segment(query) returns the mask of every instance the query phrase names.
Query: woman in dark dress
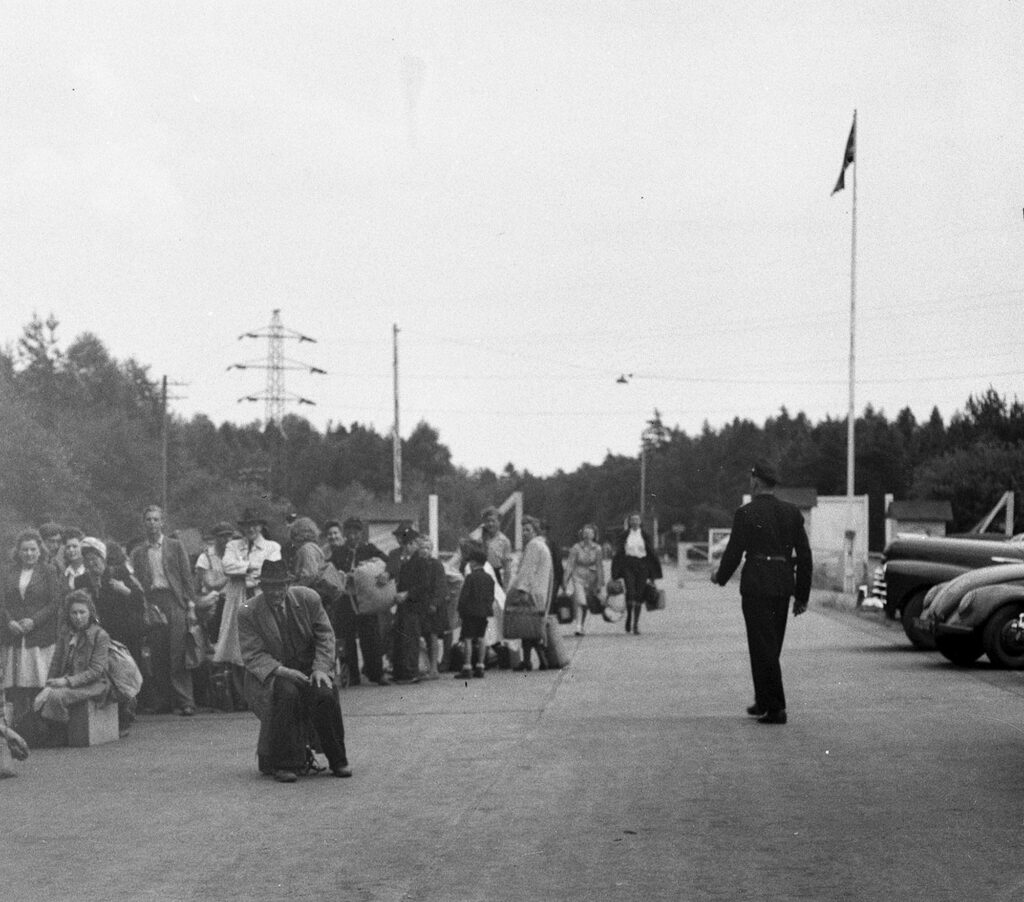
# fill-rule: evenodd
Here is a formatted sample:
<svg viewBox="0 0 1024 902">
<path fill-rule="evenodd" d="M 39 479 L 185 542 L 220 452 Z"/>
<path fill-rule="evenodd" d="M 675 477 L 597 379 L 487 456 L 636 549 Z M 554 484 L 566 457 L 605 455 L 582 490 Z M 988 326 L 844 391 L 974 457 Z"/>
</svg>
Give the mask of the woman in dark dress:
<svg viewBox="0 0 1024 902">
<path fill-rule="evenodd" d="M 19 535 L 15 545 L 13 567 L 4 575 L 0 597 L 0 653 L 6 697 L 13 707 L 13 721 L 16 726 L 30 711 L 33 699 L 45 683 L 55 650 L 58 628 L 59 608 L 63 593 L 62 581 L 54 568 L 43 561 L 43 543 L 38 531 L 28 530 Z"/>
<path fill-rule="evenodd" d="M 110 638 L 124 644 L 137 664 L 142 662 L 144 592 L 141 585 L 128 570 L 124 553 L 115 542 L 105 543 L 93 537 L 84 537 L 81 543 L 82 557 L 86 572 L 75 578 L 75 589 L 85 591 L 93 602 L 97 618 Z M 123 735 L 135 720 L 137 699 L 119 700 L 119 728 Z"/>
</svg>

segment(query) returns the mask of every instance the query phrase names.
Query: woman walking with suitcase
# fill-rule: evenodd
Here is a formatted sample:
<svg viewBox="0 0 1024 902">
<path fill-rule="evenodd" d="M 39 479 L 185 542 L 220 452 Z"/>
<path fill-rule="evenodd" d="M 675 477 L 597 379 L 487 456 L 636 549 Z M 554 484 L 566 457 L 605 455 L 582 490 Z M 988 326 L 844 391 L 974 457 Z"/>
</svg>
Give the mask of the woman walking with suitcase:
<svg viewBox="0 0 1024 902">
<path fill-rule="evenodd" d="M 628 517 L 625 529 L 617 540 L 615 554 L 612 561 L 612 578 L 624 580 L 627 611 L 625 631 L 639 636 L 638 626 L 643 603 L 643 590 L 648 583 L 662 578 L 661 564 L 649 535 L 643 530 L 640 514 L 634 511 Z"/>
</svg>

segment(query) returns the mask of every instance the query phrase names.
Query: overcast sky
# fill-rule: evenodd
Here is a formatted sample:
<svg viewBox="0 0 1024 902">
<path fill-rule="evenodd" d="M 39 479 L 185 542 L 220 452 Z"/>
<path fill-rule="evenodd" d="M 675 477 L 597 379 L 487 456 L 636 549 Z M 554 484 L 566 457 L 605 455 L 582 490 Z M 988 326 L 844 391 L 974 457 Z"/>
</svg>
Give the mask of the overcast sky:
<svg viewBox="0 0 1024 902">
<path fill-rule="evenodd" d="M 326 377 L 288 372 L 287 389 L 317 402 L 297 410 L 317 424 L 360 421 L 387 433 L 392 423 L 391 328 L 400 325 L 401 433 L 428 419 L 461 465 L 499 469 L 509 461 L 539 474 L 637 450 L 644 421 L 659 407 L 666 422 L 691 432 L 741 416 L 760 422 L 783 407 L 817 418 L 846 416 L 853 168 L 845 191 L 831 197 L 855 107 L 858 112 L 857 212 L 858 406 L 949 415 L 990 384 L 1009 397 L 1020 393 L 1024 248 L 1024 66 L 1020 49 L 1024 8 L 1017 2 L 557 3 L 533 3 L 5 3 L 0 9 L 0 203 L 0 342 L 12 344 L 34 311 L 56 314 L 65 340 L 93 330 L 119 359 L 130 356 L 183 383 L 174 411 L 242 422 L 264 417 L 263 405 L 236 401 L 264 389 L 265 373 L 225 368 L 266 356 L 266 343 L 237 337 L 267 324 L 278 307 L 286 326 L 316 338 L 317 344 L 289 344 L 287 355 L 328 370 Z"/>
</svg>

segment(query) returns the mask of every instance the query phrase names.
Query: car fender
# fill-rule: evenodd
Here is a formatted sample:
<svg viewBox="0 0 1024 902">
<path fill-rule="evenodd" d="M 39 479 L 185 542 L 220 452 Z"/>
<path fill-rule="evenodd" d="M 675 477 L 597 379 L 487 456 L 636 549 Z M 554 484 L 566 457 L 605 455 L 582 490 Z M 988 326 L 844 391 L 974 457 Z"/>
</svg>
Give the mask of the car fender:
<svg viewBox="0 0 1024 902">
<path fill-rule="evenodd" d="M 959 605 L 956 615 L 961 623 L 980 630 L 996 611 L 1008 604 L 1015 603 L 1024 603 L 1024 585 L 1016 584 L 1000 584 L 980 587 L 965 593 Z"/>
<path fill-rule="evenodd" d="M 885 574 L 887 606 L 891 609 L 902 609 L 906 599 L 920 590 L 927 590 L 938 583 L 950 580 L 970 570 L 963 566 L 932 561 L 900 559 L 885 562 Z"/>
<path fill-rule="evenodd" d="M 941 622 L 945 621 L 955 613 L 967 593 L 985 587 L 991 587 L 1016 581 L 1024 582 L 1024 562 L 983 567 L 969 571 L 937 586 L 929 594 L 927 608 L 921 616 Z"/>
</svg>

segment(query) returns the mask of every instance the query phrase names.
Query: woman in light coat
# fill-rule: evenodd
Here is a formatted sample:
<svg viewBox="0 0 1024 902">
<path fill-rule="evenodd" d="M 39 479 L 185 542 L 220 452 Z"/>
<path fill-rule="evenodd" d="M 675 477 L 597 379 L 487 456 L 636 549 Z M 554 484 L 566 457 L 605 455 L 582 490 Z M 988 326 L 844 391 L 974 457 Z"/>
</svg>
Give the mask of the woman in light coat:
<svg viewBox="0 0 1024 902">
<path fill-rule="evenodd" d="M 525 515 L 522 519 L 522 533 L 524 544 L 523 554 L 518 568 L 510 583 L 506 604 L 528 602 L 534 611 L 545 612 L 549 609 L 554 583 L 552 557 L 546 541 L 541 531 L 539 519 Z M 539 669 L 546 669 L 546 664 L 540 643 L 525 638 L 522 642 L 523 650 L 523 660 L 517 669 L 527 671 L 532 669 L 532 652 L 535 647 L 538 653 Z"/>
<path fill-rule="evenodd" d="M 229 580 L 224 590 L 225 602 L 213 659 L 215 663 L 229 665 L 236 710 L 245 708 L 245 672 L 238 632 L 238 614 L 242 606 L 257 593 L 259 576 L 264 560 L 281 561 L 281 549 L 279 544 L 264 537 L 263 531 L 266 521 L 251 509 L 246 509 L 239 518 L 238 526 L 244 537 L 227 542 L 223 557 L 223 571 Z"/>
</svg>

